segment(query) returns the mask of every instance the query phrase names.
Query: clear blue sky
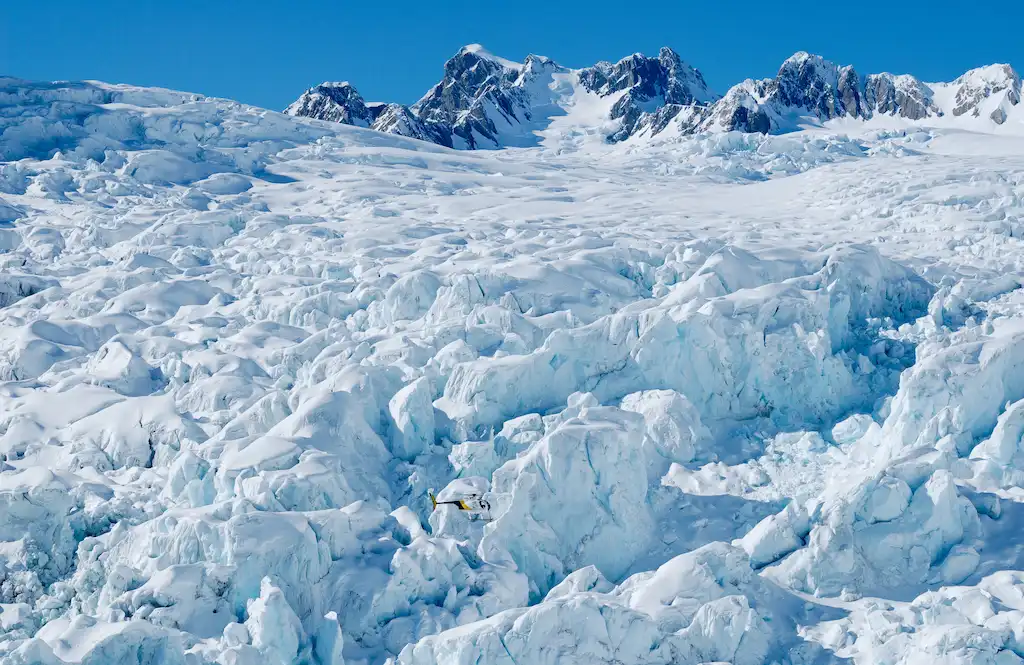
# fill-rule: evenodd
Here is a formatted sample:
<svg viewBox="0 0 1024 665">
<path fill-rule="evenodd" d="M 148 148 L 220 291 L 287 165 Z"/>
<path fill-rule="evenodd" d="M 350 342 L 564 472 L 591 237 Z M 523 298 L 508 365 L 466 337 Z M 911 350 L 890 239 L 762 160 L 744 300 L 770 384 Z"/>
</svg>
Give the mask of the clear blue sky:
<svg viewBox="0 0 1024 665">
<path fill-rule="evenodd" d="M 773 75 L 780 62 L 797 50 L 808 50 L 843 64 L 854 64 L 861 73 L 884 71 L 915 74 L 926 80 L 950 80 L 971 67 L 1006 61 L 1024 70 L 1024 3 L 1005 1 L 831 1 L 735 0 L 688 2 L 577 1 L 397 0 L 349 2 L 198 0 L 4 0 L 0 15 L 0 73 L 33 79 L 92 79 L 167 87 L 229 98 L 281 110 L 304 89 L 323 80 L 350 80 L 368 100 L 413 102 L 441 77 L 443 62 L 463 44 L 480 42 L 493 52 L 519 61 L 529 53 L 546 55 L 567 66 L 579 67 L 641 51 L 653 55 L 662 44 L 672 46 L 720 92 L 744 78 Z"/>
</svg>

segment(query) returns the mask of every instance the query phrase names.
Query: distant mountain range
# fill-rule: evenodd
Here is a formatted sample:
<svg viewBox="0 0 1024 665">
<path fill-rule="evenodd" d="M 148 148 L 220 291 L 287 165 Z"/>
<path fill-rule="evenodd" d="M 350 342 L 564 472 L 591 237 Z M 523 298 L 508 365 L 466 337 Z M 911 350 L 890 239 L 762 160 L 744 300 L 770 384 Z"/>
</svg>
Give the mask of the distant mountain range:
<svg viewBox="0 0 1024 665">
<path fill-rule="evenodd" d="M 780 133 L 844 118 L 861 120 L 896 119 L 909 123 L 954 121 L 981 127 L 995 127 L 1006 123 L 1021 102 L 1021 78 L 1009 65 L 999 64 L 971 70 L 950 83 L 926 83 L 910 75 L 876 74 L 861 76 L 852 66 L 838 66 L 816 55 L 800 52 L 785 61 L 774 78 L 743 81 L 720 96 L 710 89 L 701 73 L 669 48 L 662 48 L 656 58 L 637 53 L 614 63 L 604 62 L 582 69 L 567 69 L 544 57 L 531 55 L 521 64 L 491 54 L 479 45 L 468 45 L 445 63 L 443 79 L 412 106 L 366 101 L 349 82 L 326 82 L 306 90 L 285 112 L 289 114 L 354 125 L 464 149 L 534 146 L 554 129 L 588 129 L 611 143 L 666 133 L 679 135 L 728 131 Z"/>
</svg>

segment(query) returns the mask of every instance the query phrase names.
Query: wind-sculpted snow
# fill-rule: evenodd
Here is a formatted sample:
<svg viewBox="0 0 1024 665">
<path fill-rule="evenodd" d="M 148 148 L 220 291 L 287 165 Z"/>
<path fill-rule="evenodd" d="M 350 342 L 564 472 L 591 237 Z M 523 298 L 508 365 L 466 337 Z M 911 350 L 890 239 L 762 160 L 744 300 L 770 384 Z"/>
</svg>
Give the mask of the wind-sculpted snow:
<svg viewBox="0 0 1024 665">
<path fill-rule="evenodd" d="M 1024 158 L 1015 138 L 939 130 L 802 131 L 781 136 L 660 134 L 653 141 L 595 142 L 572 114 L 555 118 L 537 148 L 473 152 L 183 93 L 92 83 L 35 83 L 5 78 L 0 86 L 0 596 L 0 664 L 112 663 L 366 665 L 553 663 L 887 663 L 1016 661 L 1022 485 Z M 519 68 L 478 50 L 460 79 Z M 630 83 L 631 104 L 675 93 L 668 77 L 649 90 Z M 969 103 L 994 80 L 980 75 L 962 82 Z M 483 116 L 462 123 L 478 136 Z"/>
</svg>

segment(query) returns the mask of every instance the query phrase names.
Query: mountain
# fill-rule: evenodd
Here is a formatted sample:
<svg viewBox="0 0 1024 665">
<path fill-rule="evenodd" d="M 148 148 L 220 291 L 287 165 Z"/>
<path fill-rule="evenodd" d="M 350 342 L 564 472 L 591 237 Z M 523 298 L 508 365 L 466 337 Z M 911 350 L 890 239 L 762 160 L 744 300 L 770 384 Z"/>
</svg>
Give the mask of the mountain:
<svg viewBox="0 0 1024 665">
<path fill-rule="evenodd" d="M 391 103 L 372 103 L 368 105 L 373 121 L 370 128 L 379 131 L 432 142 L 452 148 L 451 136 L 444 128 L 425 122 L 408 107 L 403 105 Z"/>
<path fill-rule="evenodd" d="M 1007 112 L 1021 101 L 1022 84 L 1020 76 L 1008 65 L 998 64 L 969 71 L 951 84 L 955 87 L 953 116 L 970 115 L 976 117 L 984 114 L 999 125 L 1007 120 Z"/>
<path fill-rule="evenodd" d="M 364 100 L 354 87 L 347 82 L 324 82 L 306 91 L 284 111 L 288 114 L 296 116 L 311 117 L 355 126 L 370 127 L 373 117 Z"/>
<path fill-rule="evenodd" d="M 451 142 L 445 140 L 446 134 L 436 132 L 407 107 L 398 104 L 376 103 L 367 104 L 355 88 L 348 82 L 324 82 L 306 91 L 285 110 L 286 114 L 335 122 L 430 141 L 451 147 Z"/>
<path fill-rule="evenodd" d="M 621 120 L 621 126 L 609 137 L 613 142 L 629 138 L 638 128 L 652 124 L 656 116 L 670 114 L 674 117 L 684 106 L 705 105 L 717 99 L 706 83 L 701 73 L 684 62 L 672 49 L 665 47 L 660 50 L 658 58 L 650 58 L 637 53 L 614 64 L 603 62 L 579 72 L 578 77 L 584 89 L 603 97 L 622 93 L 609 113 L 612 120 Z"/>
<path fill-rule="evenodd" d="M 463 48 L 445 64 L 445 77 L 410 109 L 428 125 L 436 127 L 451 137 L 451 145 L 464 148 L 501 147 L 517 144 L 517 139 L 534 119 L 534 106 L 540 106 L 544 96 L 544 87 L 553 75 L 564 71 L 549 59 L 530 55 L 522 65 L 492 55 L 477 44 Z"/>
<path fill-rule="evenodd" d="M 793 130 L 807 123 L 815 124 L 845 117 L 867 120 L 880 116 L 897 117 L 912 121 L 950 117 L 984 117 L 996 124 L 1005 123 L 1009 109 L 1020 102 L 1021 80 L 1009 65 L 995 65 L 970 71 L 951 83 L 925 83 L 912 76 L 883 73 L 862 77 L 850 66 L 840 67 L 818 56 L 800 52 L 785 61 L 774 79 L 747 80 L 729 90 L 720 102 L 709 108 L 708 114 L 682 128 L 683 133 L 706 131 L 733 131 L 775 133 Z"/>
<path fill-rule="evenodd" d="M 544 57 L 531 55 L 521 64 L 491 54 L 480 45 L 467 45 L 445 63 L 443 79 L 410 108 L 395 104 L 367 104 L 349 83 L 325 83 L 308 90 L 285 111 L 289 114 L 356 125 L 463 149 L 523 147 L 539 144 L 555 117 L 571 116 L 570 125 L 598 128 L 608 142 L 652 137 L 670 129 L 677 135 L 731 131 L 754 133 L 781 133 L 844 118 L 866 121 L 889 118 L 909 122 L 949 122 L 981 120 L 995 126 L 1005 123 L 1021 100 L 1021 79 L 1009 65 L 992 65 L 967 72 L 951 83 L 926 83 L 912 76 L 884 73 L 862 76 L 851 66 L 839 66 L 819 56 L 800 51 L 785 61 L 774 78 L 743 81 L 719 97 L 710 89 L 702 74 L 669 48 L 662 48 L 656 58 L 637 53 L 615 63 L 601 62 L 583 69 L 567 69 Z M 596 115 L 583 115 L 582 109 L 599 111 Z"/>
<path fill-rule="evenodd" d="M 310 89 L 284 111 L 288 114 L 345 123 L 428 140 L 451 147 L 470 149 L 532 146 L 541 141 L 537 133 L 547 127 L 553 118 L 576 112 L 581 98 L 590 98 L 608 107 L 604 119 L 615 121 L 615 130 L 607 136 L 611 142 L 630 138 L 640 127 L 648 127 L 669 108 L 673 116 L 686 105 L 704 105 L 717 99 L 699 71 L 685 63 L 671 48 L 662 48 L 655 59 L 638 53 L 614 63 L 602 62 L 580 71 L 566 68 L 543 56 L 529 55 L 522 64 L 496 56 L 476 44 L 464 47 L 444 64 L 444 78 L 412 106 L 386 105 L 390 109 L 373 116 L 373 104 L 367 105 L 350 84 L 322 84 Z"/>
</svg>

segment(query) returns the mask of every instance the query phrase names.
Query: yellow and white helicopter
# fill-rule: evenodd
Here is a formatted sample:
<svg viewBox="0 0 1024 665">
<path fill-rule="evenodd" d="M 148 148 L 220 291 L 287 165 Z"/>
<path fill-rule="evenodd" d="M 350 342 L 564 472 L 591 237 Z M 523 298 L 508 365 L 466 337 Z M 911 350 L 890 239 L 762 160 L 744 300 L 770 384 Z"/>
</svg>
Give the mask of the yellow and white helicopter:
<svg viewBox="0 0 1024 665">
<path fill-rule="evenodd" d="M 468 518 L 473 521 L 490 521 L 492 505 L 485 490 L 486 480 L 474 478 L 452 480 L 441 492 L 435 495 L 432 489 L 428 491 L 433 510 L 437 510 L 439 506 L 450 505 L 465 513 Z"/>
</svg>

